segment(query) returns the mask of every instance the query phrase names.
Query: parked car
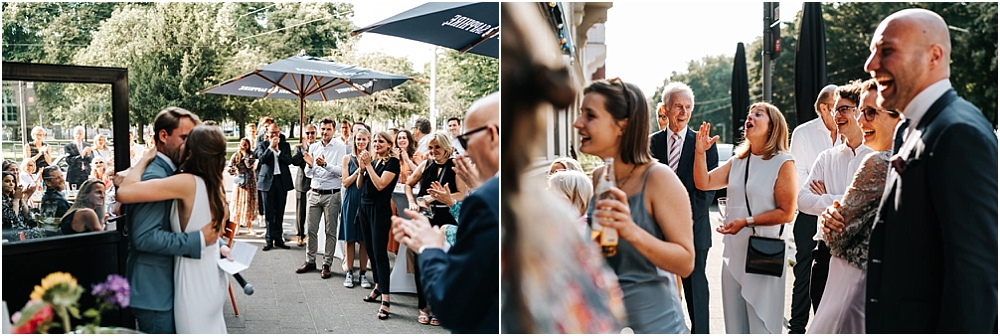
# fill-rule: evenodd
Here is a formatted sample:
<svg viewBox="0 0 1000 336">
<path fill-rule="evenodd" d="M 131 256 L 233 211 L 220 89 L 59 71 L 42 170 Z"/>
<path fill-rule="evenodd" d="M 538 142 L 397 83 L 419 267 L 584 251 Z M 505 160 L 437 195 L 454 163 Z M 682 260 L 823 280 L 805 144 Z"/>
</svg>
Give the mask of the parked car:
<svg viewBox="0 0 1000 336">
<path fill-rule="evenodd" d="M 718 157 L 718 166 L 724 165 L 733 155 L 733 144 L 717 143 Z M 723 188 L 715 192 L 713 203 L 717 202 L 717 199 L 721 197 L 727 197 L 727 189 Z"/>
</svg>

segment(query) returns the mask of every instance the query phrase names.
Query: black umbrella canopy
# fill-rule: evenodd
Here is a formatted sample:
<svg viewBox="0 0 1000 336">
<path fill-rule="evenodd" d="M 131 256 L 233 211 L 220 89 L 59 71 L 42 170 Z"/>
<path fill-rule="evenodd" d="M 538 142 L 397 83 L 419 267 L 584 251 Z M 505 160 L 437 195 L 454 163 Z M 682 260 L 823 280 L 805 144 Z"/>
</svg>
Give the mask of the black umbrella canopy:
<svg viewBox="0 0 1000 336">
<path fill-rule="evenodd" d="M 303 54 L 284 59 L 261 67 L 255 70 L 199 92 L 204 93 L 280 99 L 299 99 L 324 101 L 369 95 L 377 91 L 388 89 L 399 85 L 410 79 L 410 77 L 385 73 L 369 69 L 339 63 Z"/>
<path fill-rule="evenodd" d="M 816 117 L 814 105 L 816 98 L 820 91 L 827 83 L 827 64 L 825 42 L 825 31 L 821 4 L 814 2 L 804 2 L 795 58 L 794 80 L 795 90 L 795 106 L 797 113 L 797 124 L 801 124 Z"/>
<path fill-rule="evenodd" d="M 499 58 L 499 3 L 467 2 L 431 2 L 414 8 L 369 26 L 352 31 L 352 35 L 369 32 L 400 37 L 471 53 L 495 58 Z"/>
<path fill-rule="evenodd" d="M 733 143 L 735 144 L 742 138 L 743 127 L 750 103 L 749 88 L 744 44 L 742 42 L 737 44 L 737 50 L 734 59 L 733 69 L 731 83 L 731 99 L 733 127 L 731 129 L 733 133 Z"/>
</svg>

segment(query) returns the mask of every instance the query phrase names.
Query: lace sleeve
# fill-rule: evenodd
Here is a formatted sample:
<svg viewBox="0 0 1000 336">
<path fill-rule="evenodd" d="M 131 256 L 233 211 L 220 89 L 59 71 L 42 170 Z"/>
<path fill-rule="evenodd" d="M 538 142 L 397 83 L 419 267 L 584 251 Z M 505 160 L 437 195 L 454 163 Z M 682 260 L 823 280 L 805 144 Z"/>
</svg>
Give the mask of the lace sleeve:
<svg viewBox="0 0 1000 336">
<path fill-rule="evenodd" d="M 884 191 L 889 165 L 890 151 L 883 151 L 869 154 L 864 160 L 860 168 L 855 174 L 851 184 L 841 202 L 841 207 L 840 211 L 847 225 L 842 233 L 832 232 L 824 236 L 831 251 L 831 255 L 844 259 L 853 266 L 864 269 L 867 261 L 867 247 L 872 226 Z"/>
</svg>

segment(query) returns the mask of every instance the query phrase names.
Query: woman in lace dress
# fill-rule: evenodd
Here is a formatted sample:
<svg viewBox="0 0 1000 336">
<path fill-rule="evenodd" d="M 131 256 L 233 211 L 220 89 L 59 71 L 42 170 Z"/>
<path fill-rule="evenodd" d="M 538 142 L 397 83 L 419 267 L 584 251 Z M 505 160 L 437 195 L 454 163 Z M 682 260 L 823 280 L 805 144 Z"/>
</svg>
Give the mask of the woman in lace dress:
<svg viewBox="0 0 1000 336">
<path fill-rule="evenodd" d="M 873 80 L 865 83 L 866 91 L 861 95 L 862 107 L 858 120 L 865 133 L 865 144 L 876 152 L 866 156 L 842 200 L 834 203 L 833 208 L 837 208 L 844 219 L 846 226 L 843 230 L 826 232 L 825 238 L 831 252 L 830 269 L 824 293 L 836 293 L 823 297 L 808 333 L 837 334 L 845 333 L 856 334 L 865 333 L 865 303 L 867 254 L 870 235 L 885 187 L 896 125 L 900 119 L 900 113 L 879 109 L 876 104 L 877 91 Z"/>
</svg>

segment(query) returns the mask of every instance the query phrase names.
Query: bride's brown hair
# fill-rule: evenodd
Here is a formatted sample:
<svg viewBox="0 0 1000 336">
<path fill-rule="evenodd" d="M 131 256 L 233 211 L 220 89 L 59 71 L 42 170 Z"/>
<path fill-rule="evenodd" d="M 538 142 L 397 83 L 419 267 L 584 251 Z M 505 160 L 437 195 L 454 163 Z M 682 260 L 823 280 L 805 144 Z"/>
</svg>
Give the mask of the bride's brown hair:
<svg viewBox="0 0 1000 336">
<path fill-rule="evenodd" d="M 195 127 L 189 134 L 185 144 L 184 152 L 182 156 L 185 160 L 180 167 L 181 171 L 201 177 L 206 185 L 213 225 L 219 232 L 223 232 L 225 226 L 226 210 L 226 198 L 222 183 L 222 174 L 226 164 L 226 140 L 221 130 L 216 126 L 199 125 Z"/>
</svg>

